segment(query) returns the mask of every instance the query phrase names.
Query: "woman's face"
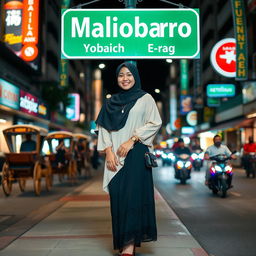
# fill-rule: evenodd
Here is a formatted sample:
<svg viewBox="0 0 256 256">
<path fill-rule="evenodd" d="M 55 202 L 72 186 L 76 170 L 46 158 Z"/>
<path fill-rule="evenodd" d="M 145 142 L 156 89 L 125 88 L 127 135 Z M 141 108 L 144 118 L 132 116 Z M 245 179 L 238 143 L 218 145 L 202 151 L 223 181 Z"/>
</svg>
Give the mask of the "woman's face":
<svg viewBox="0 0 256 256">
<path fill-rule="evenodd" d="M 127 67 L 122 67 L 118 75 L 118 85 L 124 90 L 128 90 L 134 86 L 135 82 L 134 76 L 132 74 Z"/>
</svg>

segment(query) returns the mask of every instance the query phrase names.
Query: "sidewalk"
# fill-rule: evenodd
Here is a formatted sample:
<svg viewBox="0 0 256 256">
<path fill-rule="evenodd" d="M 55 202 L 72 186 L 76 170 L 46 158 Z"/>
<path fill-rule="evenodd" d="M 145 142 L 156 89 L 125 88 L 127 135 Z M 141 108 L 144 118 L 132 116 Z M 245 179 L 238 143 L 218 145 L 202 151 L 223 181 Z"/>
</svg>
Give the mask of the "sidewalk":
<svg viewBox="0 0 256 256">
<path fill-rule="evenodd" d="M 108 195 L 102 191 L 102 176 L 97 176 L 86 186 L 79 192 L 75 192 L 60 199 L 63 204 L 52 213 L 21 236 L 0 252 L 0 256 L 99 256 L 110 256 L 115 254 L 112 248 L 111 221 Z M 137 248 L 136 255 L 141 256 L 157 255 L 160 256 L 209 256 L 191 235 L 158 192 L 156 190 L 156 209 L 158 229 L 158 242 L 143 243 L 141 248 Z"/>
</svg>

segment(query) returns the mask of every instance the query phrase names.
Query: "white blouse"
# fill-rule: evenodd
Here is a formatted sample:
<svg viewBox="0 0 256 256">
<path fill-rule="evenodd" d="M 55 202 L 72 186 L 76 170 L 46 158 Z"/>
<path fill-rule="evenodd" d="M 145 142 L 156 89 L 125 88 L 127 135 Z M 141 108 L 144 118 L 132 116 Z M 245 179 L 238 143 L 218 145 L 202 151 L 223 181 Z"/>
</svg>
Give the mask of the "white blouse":
<svg viewBox="0 0 256 256">
<path fill-rule="evenodd" d="M 149 147 L 152 152 L 153 148 L 153 140 L 161 126 L 162 122 L 155 102 L 153 98 L 150 94 L 146 94 L 137 100 L 137 101 L 130 111 L 125 125 L 124 127 L 117 131 L 108 131 L 104 128 L 100 126 L 97 126 L 98 134 L 98 143 L 97 147 L 98 151 L 104 151 L 108 147 L 112 146 L 113 152 L 117 152 L 119 146 L 133 136 L 138 137 L 141 142 Z M 123 166 L 125 157 L 119 158 L 120 163 L 117 167 L 117 172 L 109 171 L 105 161 L 103 184 L 103 190 L 108 192 L 108 185 L 111 180 Z"/>
</svg>

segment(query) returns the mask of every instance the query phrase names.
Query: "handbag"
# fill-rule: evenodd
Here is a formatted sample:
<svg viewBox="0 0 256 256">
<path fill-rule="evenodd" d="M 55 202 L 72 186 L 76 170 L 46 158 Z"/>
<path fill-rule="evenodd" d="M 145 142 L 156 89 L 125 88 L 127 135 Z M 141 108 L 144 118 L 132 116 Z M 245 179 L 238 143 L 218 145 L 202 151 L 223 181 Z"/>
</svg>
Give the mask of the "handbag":
<svg viewBox="0 0 256 256">
<path fill-rule="evenodd" d="M 158 167 L 157 161 L 157 157 L 153 154 L 149 152 L 146 152 L 145 155 L 145 161 L 146 167 L 150 168 L 157 167 Z"/>
</svg>

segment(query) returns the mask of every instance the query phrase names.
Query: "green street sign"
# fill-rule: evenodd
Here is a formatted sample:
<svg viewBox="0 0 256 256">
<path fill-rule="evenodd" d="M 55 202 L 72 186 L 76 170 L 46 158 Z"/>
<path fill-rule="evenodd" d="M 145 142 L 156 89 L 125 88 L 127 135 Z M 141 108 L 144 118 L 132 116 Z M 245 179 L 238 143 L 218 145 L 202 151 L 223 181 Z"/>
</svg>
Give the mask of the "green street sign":
<svg viewBox="0 0 256 256">
<path fill-rule="evenodd" d="M 208 84 L 207 87 L 207 96 L 210 97 L 231 97 L 235 96 L 235 85 L 233 84 Z"/>
<path fill-rule="evenodd" d="M 71 59 L 92 59 L 96 58 L 105 59 L 132 59 L 144 59 L 146 58 L 151 59 L 180 58 L 184 59 L 189 58 L 198 58 L 200 49 L 199 40 L 199 9 L 86 9 L 66 9 L 62 10 L 61 35 L 61 48 L 62 58 Z"/>
</svg>

